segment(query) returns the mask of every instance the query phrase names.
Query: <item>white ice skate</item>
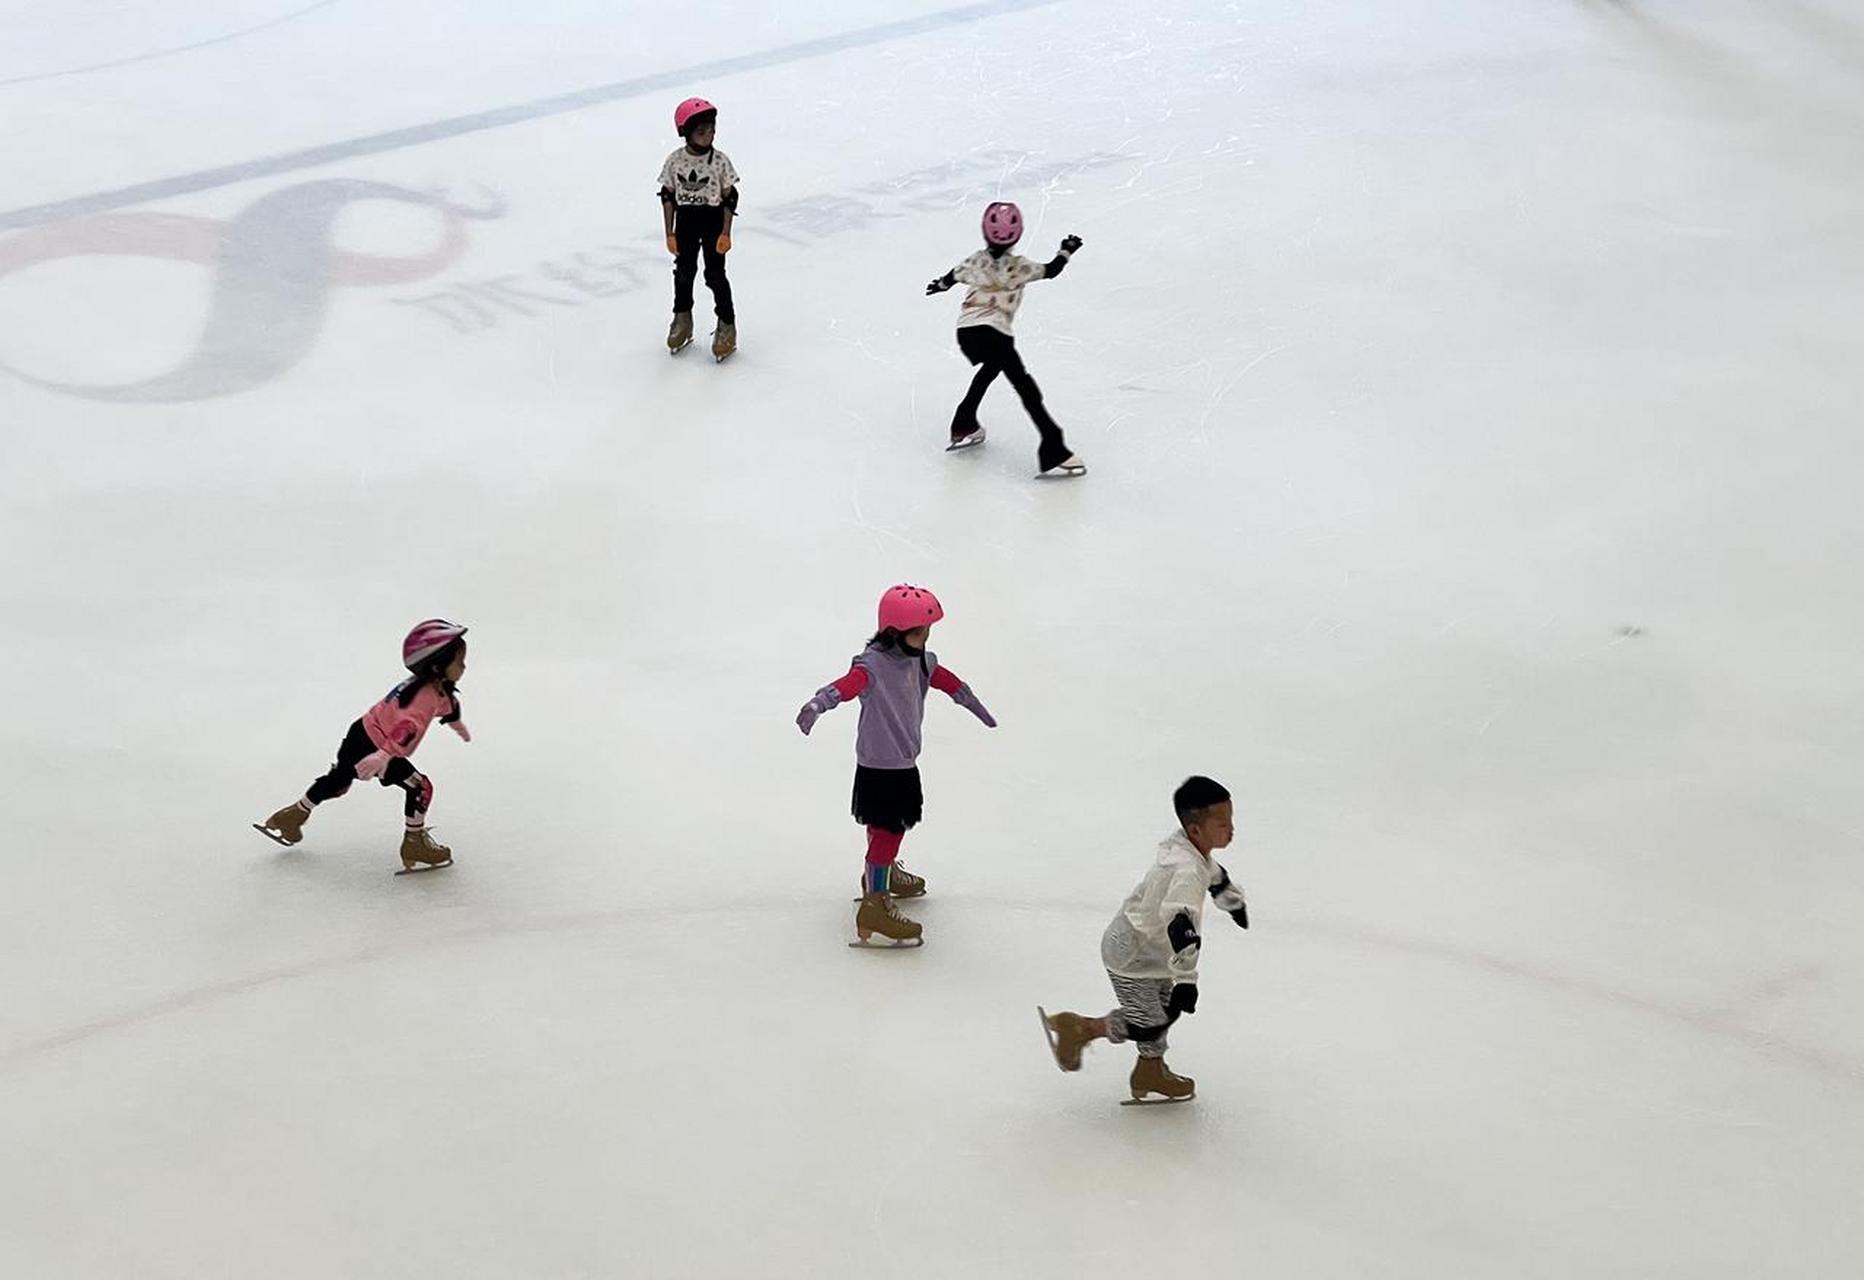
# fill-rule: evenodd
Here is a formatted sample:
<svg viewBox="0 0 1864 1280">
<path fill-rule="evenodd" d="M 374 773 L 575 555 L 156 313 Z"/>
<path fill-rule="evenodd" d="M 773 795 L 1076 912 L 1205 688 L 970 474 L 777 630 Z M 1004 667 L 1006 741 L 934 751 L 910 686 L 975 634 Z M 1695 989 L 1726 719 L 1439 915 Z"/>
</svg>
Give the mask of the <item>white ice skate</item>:
<svg viewBox="0 0 1864 1280">
<path fill-rule="evenodd" d="M 959 451 L 975 447 L 985 442 L 986 438 L 986 431 L 981 427 L 969 433 L 951 440 L 947 447 L 946 452 Z"/>
<path fill-rule="evenodd" d="M 1046 480 L 1053 479 L 1078 477 L 1086 474 L 1087 466 L 1076 454 L 1071 456 L 1052 467 L 1039 471 L 1037 478 Z"/>
</svg>

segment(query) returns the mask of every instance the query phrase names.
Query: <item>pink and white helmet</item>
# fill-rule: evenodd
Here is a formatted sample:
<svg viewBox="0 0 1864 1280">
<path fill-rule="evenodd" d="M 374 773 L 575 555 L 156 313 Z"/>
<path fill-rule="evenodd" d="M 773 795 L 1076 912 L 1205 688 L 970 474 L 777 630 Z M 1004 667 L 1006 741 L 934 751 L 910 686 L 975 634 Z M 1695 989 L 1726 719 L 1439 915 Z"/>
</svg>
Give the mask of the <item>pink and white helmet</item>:
<svg viewBox="0 0 1864 1280">
<path fill-rule="evenodd" d="M 404 665 L 411 671 L 417 670 L 423 663 L 466 635 L 467 627 L 434 617 L 418 623 L 405 637 L 402 647 Z"/>
<path fill-rule="evenodd" d="M 1023 232 L 1023 218 L 1019 207 L 1015 203 L 999 201 L 988 205 L 982 217 L 982 230 L 986 242 L 992 245 L 1003 246 L 1013 245 L 1019 241 Z"/>
<path fill-rule="evenodd" d="M 889 589 L 880 600 L 878 611 L 879 627 L 883 630 L 891 628 L 903 632 L 938 622 L 945 615 L 939 602 L 930 590 L 901 583 Z"/>
<path fill-rule="evenodd" d="M 676 130 L 682 137 L 686 136 L 688 127 L 697 117 L 708 114 L 716 118 L 717 108 L 708 100 L 698 97 L 692 97 L 681 102 L 676 108 L 674 115 Z"/>
</svg>

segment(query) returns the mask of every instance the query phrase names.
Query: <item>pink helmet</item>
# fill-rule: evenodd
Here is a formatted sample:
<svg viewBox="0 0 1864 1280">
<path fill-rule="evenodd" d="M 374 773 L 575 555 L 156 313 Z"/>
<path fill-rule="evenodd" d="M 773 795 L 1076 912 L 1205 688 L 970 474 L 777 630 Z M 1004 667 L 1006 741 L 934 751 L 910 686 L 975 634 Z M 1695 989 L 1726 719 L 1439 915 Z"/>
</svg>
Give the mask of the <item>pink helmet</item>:
<svg viewBox="0 0 1864 1280">
<path fill-rule="evenodd" d="M 1023 231 L 1023 218 L 1019 207 L 1015 203 L 998 201 L 987 206 L 982 218 L 982 229 L 985 240 L 992 245 L 1009 246 L 1019 242 Z"/>
<path fill-rule="evenodd" d="M 434 617 L 418 623 L 404 639 L 402 647 L 404 665 L 411 671 L 418 669 L 425 662 L 467 634 L 467 627 Z"/>
<path fill-rule="evenodd" d="M 698 117 L 704 115 L 716 116 L 717 108 L 706 99 L 695 97 L 682 101 L 677 107 L 674 114 L 676 130 L 682 137 L 686 136 L 688 127 Z"/>
<path fill-rule="evenodd" d="M 890 628 L 903 632 L 938 622 L 945 615 L 939 602 L 930 590 L 902 583 L 891 588 L 880 599 L 878 614 L 879 627 L 884 630 Z"/>
</svg>

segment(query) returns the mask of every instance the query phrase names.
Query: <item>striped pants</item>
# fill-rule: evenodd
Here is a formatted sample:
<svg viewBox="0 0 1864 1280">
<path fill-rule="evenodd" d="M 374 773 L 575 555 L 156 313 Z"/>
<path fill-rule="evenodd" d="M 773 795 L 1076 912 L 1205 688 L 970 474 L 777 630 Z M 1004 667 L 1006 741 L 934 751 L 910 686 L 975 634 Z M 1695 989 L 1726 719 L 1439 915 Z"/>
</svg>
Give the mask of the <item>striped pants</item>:
<svg viewBox="0 0 1864 1280">
<path fill-rule="evenodd" d="M 1140 1057 L 1162 1057 L 1166 1050 L 1167 1030 L 1177 1016 L 1166 1012 L 1173 983 L 1168 979 L 1127 977 L 1109 971 L 1108 976 L 1120 1006 L 1107 1014 L 1108 1040 L 1112 1043 L 1135 1042 Z"/>
</svg>

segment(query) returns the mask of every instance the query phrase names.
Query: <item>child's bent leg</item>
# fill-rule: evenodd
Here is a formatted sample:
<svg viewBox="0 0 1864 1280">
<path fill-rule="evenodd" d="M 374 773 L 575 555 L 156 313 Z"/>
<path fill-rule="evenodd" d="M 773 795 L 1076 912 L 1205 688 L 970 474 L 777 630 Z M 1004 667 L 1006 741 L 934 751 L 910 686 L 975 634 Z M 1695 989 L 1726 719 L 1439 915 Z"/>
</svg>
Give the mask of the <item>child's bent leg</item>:
<svg viewBox="0 0 1864 1280">
<path fill-rule="evenodd" d="M 1006 337 L 988 326 L 965 326 L 957 330 L 957 340 L 961 353 L 978 368 L 964 397 L 955 411 L 951 426 L 951 438 L 956 441 L 981 429 L 976 415 L 988 388 L 1003 369 L 999 356 Z"/>
<path fill-rule="evenodd" d="M 1047 470 L 1066 460 L 1071 454 L 1060 427 L 1046 409 L 1040 388 L 1026 369 L 1011 341 L 1002 359 L 1004 373 L 1018 394 L 1040 437 L 1038 461 L 1041 469 Z"/>
<path fill-rule="evenodd" d="M 696 224 L 699 220 L 691 214 L 690 207 L 675 211 L 675 233 L 678 250 L 673 268 L 674 286 L 673 310 L 675 314 L 689 314 L 693 308 L 693 289 L 700 254 L 701 230 Z"/>
<path fill-rule="evenodd" d="M 1107 1039 L 1113 1043 L 1134 1042 L 1141 1057 L 1163 1057 L 1166 1050 L 1166 1035 L 1171 1019 L 1165 1010 L 1171 985 L 1168 981 L 1146 978 L 1135 978 L 1109 973 L 1109 980 L 1121 1005 L 1105 1017 Z"/>
<path fill-rule="evenodd" d="M 904 833 L 869 825 L 867 829 L 868 845 L 865 870 L 865 888 L 868 893 L 888 893 L 891 871 L 903 841 Z"/>
<path fill-rule="evenodd" d="M 431 803 L 433 792 L 432 780 L 414 768 L 407 759 L 398 757 L 389 764 L 382 776 L 383 785 L 399 786 L 405 791 L 404 810 L 405 827 L 410 831 L 418 831 L 424 828 L 426 815 Z"/>
<path fill-rule="evenodd" d="M 312 782 L 299 803 L 306 814 L 317 805 L 345 794 L 357 778 L 356 768 L 360 761 L 376 749 L 359 722 L 353 724 L 340 745 L 335 761 L 327 771 Z"/>
</svg>

